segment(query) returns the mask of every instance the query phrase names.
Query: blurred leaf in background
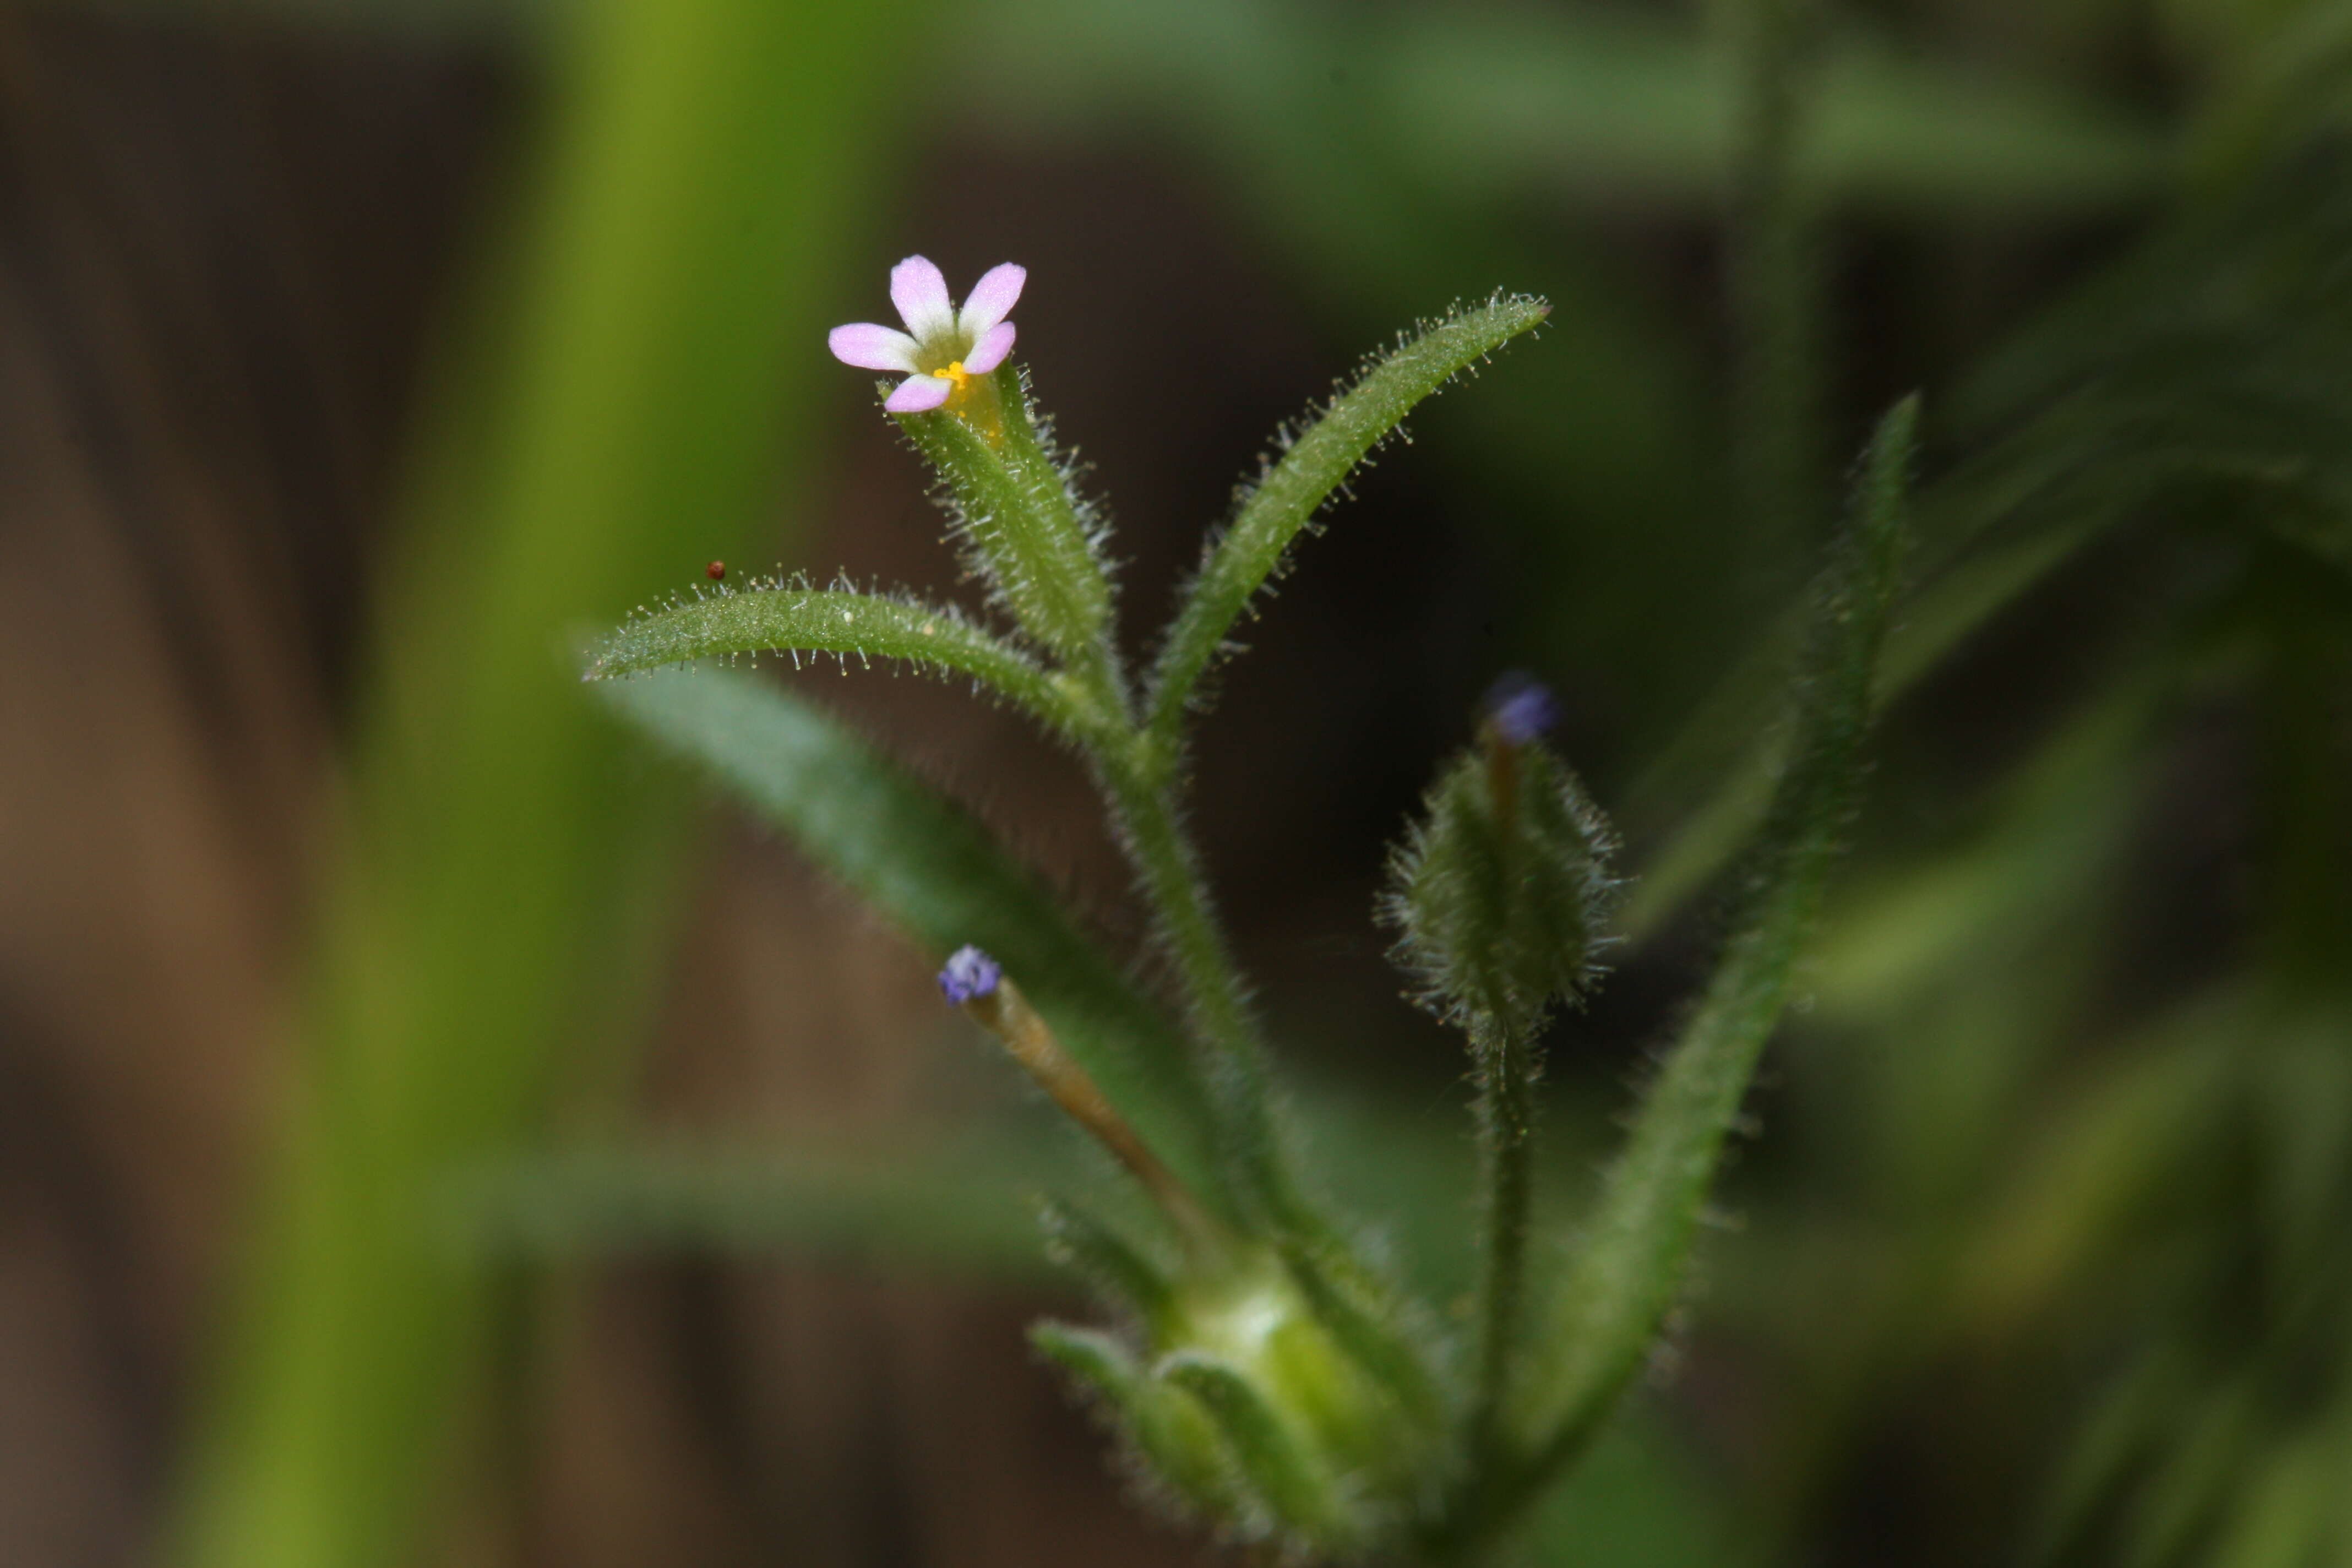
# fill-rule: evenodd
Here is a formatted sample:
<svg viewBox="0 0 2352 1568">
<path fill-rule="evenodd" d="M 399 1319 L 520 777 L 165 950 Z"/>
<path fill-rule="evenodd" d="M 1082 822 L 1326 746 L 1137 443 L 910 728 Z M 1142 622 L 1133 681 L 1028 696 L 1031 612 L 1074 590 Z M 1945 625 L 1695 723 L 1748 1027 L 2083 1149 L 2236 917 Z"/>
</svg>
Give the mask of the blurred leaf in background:
<svg viewBox="0 0 2352 1568">
<path fill-rule="evenodd" d="M 2236 137 L 2228 179 L 2200 178 L 2143 243 L 1982 364 L 1958 399 L 1955 441 L 1968 454 L 1927 497 L 1948 587 L 1977 606 L 1958 637 L 1930 582 L 1914 631 L 1942 648 L 1908 663 L 1914 759 L 1895 787 L 1913 804 L 1881 831 L 1876 873 L 1844 912 L 1821 972 L 1821 1034 L 1801 1053 L 1781 1186 L 1764 1177 L 1725 1319 L 1766 1341 L 1782 1384 L 1753 1504 L 1785 1542 L 1832 1530 L 1865 1486 L 1918 1500 L 1977 1499 L 1976 1521 L 1935 1560 L 2164 1564 L 2337 1562 L 2352 1542 L 2342 1477 L 2352 1472 L 2352 1350 L 2342 1331 L 2348 1276 L 2339 1251 L 2310 1249 L 2307 1226 L 2352 1225 L 2352 1046 L 2344 986 L 2352 972 L 2352 589 L 2342 566 L 2352 502 L 2339 469 L 2352 441 L 2347 353 L 2347 150 L 2328 95 L 2298 79 L 2263 102 L 2258 70 L 2221 77 L 2215 111 Z M 2026 652 L 1999 763 L 1975 767 L 1937 735 L 1939 703 L 2004 641 Z M 2039 563 L 1989 596 L 1968 578 L 2005 554 Z M 1809 1327 L 1829 1310 L 1846 1327 L 1833 1344 Z M 1884 1458 L 1890 1427 L 1919 1450 Z"/>
<path fill-rule="evenodd" d="M 1503 485 L 1485 512 L 1529 562 L 1518 614 L 1532 658 L 1633 672 L 1625 721 L 1645 730 L 1664 729 L 1739 646 L 1738 629 L 1804 577 L 1806 552 L 1764 562 L 1742 545 L 1718 458 L 1725 426 L 1705 386 L 1713 321 L 1676 320 L 1674 300 L 1625 262 L 1622 219 L 1707 219 L 1719 209 L 1735 162 L 1730 61 L 1718 42 L 1683 7 L 1533 6 L 1337 8 L 1282 0 L 1005 0 L 979 13 L 966 111 L 1001 136 L 1168 134 L 1218 175 L 1244 215 L 1288 258 L 1306 303 L 1348 332 L 1378 328 L 1454 297 L 1478 297 L 1503 277 L 1552 302 L 1547 354 L 1493 369 L 1500 384 L 1474 414 L 1435 409 L 1427 423 Z M 1845 29 L 1834 37 L 1811 80 L 1801 171 L 1811 204 L 1942 229 L 2065 212 L 2073 221 L 2141 208 L 2162 190 L 2166 139 L 2149 120 L 2059 84 L 1954 68 Z"/>
<path fill-rule="evenodd" d="M 748 542 L 805 414 L 807 354 L 787 357 L 786 342 L 819 342 L 832 270 L 864 216 L 890 140 L 843 127 L 886 125 L 884 65 L 907 44 L 900 9 L 678 0 L 581 7 L 558 32 L 525 214 L 485 284 L 428 408 L 363 713 L 349 852 L 332 892 L 310 987 L 302 1079 L 237 1322 L 192 1455 L 177 1555 L 185 1563 L 273 1568 L 400 1561 L 416 1547 L 425 1500 L 454 1480 L 447 1447 L 488 1301 L 487 1279 L 433 1218 L 451 1169 L 491 1156 L 545 1126 L 552 1092 L 635 1033 L 681 844 L 681 798 L 625 763 L 617 736 L 579 693 L 574 658 L 582 628 L 612 622 L 636 596 Z"/>
</svg>

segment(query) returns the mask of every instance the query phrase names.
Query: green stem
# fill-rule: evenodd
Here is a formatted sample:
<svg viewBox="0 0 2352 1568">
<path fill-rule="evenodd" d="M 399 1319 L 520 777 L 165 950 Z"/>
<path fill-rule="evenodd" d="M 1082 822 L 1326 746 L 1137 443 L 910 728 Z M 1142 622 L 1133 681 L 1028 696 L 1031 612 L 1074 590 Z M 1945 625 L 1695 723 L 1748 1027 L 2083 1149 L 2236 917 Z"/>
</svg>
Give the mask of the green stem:
<svg viewBox="0 0 2352 1568">
<path fill-rule="evenodd" d="M 1698 1005 L 1646 1098 L 1558 1298 L 1559 1310 L 1512 1373 L 1504 1415 L 1507 1442 L 1482 1463 L 1468 1489 L 1431 1535 L 1430 1555 L 1451 1562 L 1473 1555 L 1509 1523 L 1597 1435 L 1649 1352 L 1683 1283 L 1706 1194 L 1760 1055 L 1780 1016 L 1860 790 L 1878 658 L 1897 592 L 1908 467 L 1915 445 L 1918 405 L 1908 398 L 1884 419 L 1859 474 L 1853 526 L 1820 605 L 1790 763 L 1757 844 L 1744 913 Z"/>
<path fill-rule="evenodd" d="M 997 399 L 994 422 L 921 416 L 903 424 L 961 498 L 1001 584 L 1033 634 L 1054 648 L 1061 668 L 1048 682 L 1071 718 L 1068 727 L 1090 755 L 1113 822 L 1154 916 L 1155 939 L 1174 963 L 1184 994 L 1187 1021 L 1202 1058 L 1204 1088 L 1216 1121 L 1221 1155 L 1243 1198 L 1299 1229 L 1304 1215 L 1276 1174 L 1265 1052 L 1249 1015 L 1244 984 L 1214 915 L 1197 853 L 1181 828 L 1176 806 L 1175 736 L 1163 745 L 1140 716 L 1113 637 L 1110 595 L 1083 508 L 1041 439 L 1018 374 L 1008 366 L 989 384 Z"/>
<path fill-rule="evenodd" d="M 1486 1250 L 1482 1282 L 1475 1399 L 1468 1426 L 1477 1463 L 1484 1467 L 1501 1452 L 1497 1422 L 1518 1335 L 1529 1213 L 1533 1101 L 1532 1043 L 1526 1033 L 1492 1022 L 1475 1031 L 1473 1044 L 1479 1068 L 1477 1111 L 1482 1155 L 1481 1189 L 1485 1203 Z"/>
<path fill-rule="evenodd" d="M 1197 853 L 1181 828 L 1170 784 L 1144 761 L 1150 742 L 1139 731 L 1129 730 L 1126 747 L 1098 753 L 1101 780 L 1124 846 L 1155 915 L 1156 937 L 1175 965 L 1184 991 L 1188 1021 L 1211 1058 L 1209 1092 L 1218 1111 L 1225 1153 L 1244 1190 L 1281 1214 L 1292 1206 L 1276 1165 L 1265 1049 L 1247 1005 L 1244 984 L 1215 917 Z"/>
</svg>

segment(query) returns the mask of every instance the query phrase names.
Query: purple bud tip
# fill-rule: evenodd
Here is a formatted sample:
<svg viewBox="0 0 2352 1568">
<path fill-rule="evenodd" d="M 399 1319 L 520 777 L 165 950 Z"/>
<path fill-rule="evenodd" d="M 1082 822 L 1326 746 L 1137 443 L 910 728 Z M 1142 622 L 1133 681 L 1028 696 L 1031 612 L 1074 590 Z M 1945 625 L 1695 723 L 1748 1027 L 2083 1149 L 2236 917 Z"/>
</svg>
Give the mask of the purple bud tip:
<svg viewBox="0 0 2352 1568">
<path fill-rule="evenodd" d="M 1512 745 L 1523 746 L 1531 743 L 1559 722 L 1559 704 L 1548 687 L 1523 672 L 1514 671 L 1503 675 L 1490 689 L 1484 701 L 1489 720 L 1499 735 Z"/>
<path fill-rule="evenodd" d="M 960 1005 L 994 992 L 1002 978 L 1001 965 L 977 946 L 965 945 L 950 957 L 938 977 L 942 993 L 950 1005 Z"/>
</svg>

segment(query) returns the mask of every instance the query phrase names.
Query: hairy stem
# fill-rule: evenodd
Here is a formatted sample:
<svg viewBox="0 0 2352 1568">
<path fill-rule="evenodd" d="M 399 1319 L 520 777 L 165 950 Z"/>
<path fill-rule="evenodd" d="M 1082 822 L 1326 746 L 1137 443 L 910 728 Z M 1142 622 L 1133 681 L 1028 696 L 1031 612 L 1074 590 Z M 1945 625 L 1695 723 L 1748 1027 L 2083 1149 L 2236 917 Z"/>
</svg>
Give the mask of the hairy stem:
<svg viewBox="0 0 2352 1568">
<path fill-rule="evenodd" d="M 1198 854 L 1182 829 L 1176 806 L 1178 778 L 1171 747 L 1157 744 L 1138 710 L 1113 635 L 1108 583 L 1066 478 L 1046 454 L 1019 379 L 1008 368 L 996 382 L 1007 415 L 994 442 L 971 438 L 955 421 L 907 422 L 950 481 L 981 491 L 982 504 L 967 507 L 1007 542 L 1026 546 L 1025 564 L 1008 577 L 1008 591 L 1033 577 L 1041 584 L 1077 584 L 1039 600 L 1039 618 L 1031 629 L 1054 646 L 1060 668 L 1045 681 L 1068 716 L 1066 725 L 1090 755 L 1113 822 L 1152 912 L 1155 940 L 1174 963 L 1184 995 L 1186 1018 L 1201 1056 L 1202 1087 L 1216 1124 L 1220 1157 L 1245 1205 L 1297 1217 L 1286 1184 L 1276 1179 L 1265 1052 L 1248 1012 L 1244 983 L 1213 910 Z M 1067 606 L 1059 619 L 1045 612 Z"/>
<path fill-rule="evenodd" d="M 1477 1114 L 1480 1136 L 1486 1247 L 1479 1295 L 1480 1310 L 1476 1385 L 1469 1428 L 1478 1463 L 1484 1464 L 1499 1450 L 1498 1415 L 1508 1385 L 1519 1328 L 1529 1215 L 1534 1069 L 1529 1033 L 1495 1021 L 1478 1027 L 1472 1042 L 1478 1064 Z"/>
<path fill-rule="evenodd" d="M 1276 1170 L 1265 1049 L 1249 1011 L 1244 982 L 1214 914 L 1197 853 L 1181 826 L 1169 784 L 1149 775 L 1138 760 L 1147 742 L 1133 731 L 1122 753 L 1099 755 L 1101 780 L 1124 845 L 1155 916 L 1156 937 L 1176 969 L 1184 992 L 1188 1020 L 1210 1058 L 1209 1093 L 1218 1113 L 1225 1155 L 1242 1189 L 1278 1212 L 1287 1207 L 1287 1187 Z"/>
<path fill-rule="evenodd" d="M 1507 1391 L 1507 1447 L 1432 1534 L 1431 1555 L 1455 1561 L 1474 1552 L 1507 1524 L 1599 1432 L 1654 1342 L 1683 1283 L 1705 1201 L 1759 1058 L 1779 1020 L 1859 792 L 1879 652 L 1897 594 L 1907 472 L 1916 437 L 1917 401 L 1906 399 L 1884 419 L 1858 476 L 1853 526 L 1824 586 L 1790 763 L 1757 843 L 1743 911 L 1701 1001 L 1644 1100 L 1543 1333 L 1532 1341 Z"/>
</svg>

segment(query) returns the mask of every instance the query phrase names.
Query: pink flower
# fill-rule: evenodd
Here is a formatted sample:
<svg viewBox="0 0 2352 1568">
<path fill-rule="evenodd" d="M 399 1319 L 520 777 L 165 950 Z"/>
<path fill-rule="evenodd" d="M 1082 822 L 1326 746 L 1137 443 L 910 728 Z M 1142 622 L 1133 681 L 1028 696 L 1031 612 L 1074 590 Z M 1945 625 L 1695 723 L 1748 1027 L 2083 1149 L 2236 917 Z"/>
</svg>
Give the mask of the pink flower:
<svg viewBox="0 0 2352 1568">
<path fill-rule="evenodd" d="M 832 353 L 845 363 L 866 369 L 908 374 L 884 404 L 889 412 L 906 414 L 938 408 L 963 388 L 969 378 L 992 373 L 1009 353 L 1015 338 L 1015 326 L 1006 319 L 1025 284 L 1025 268 L 1009 262 L 985 272 L 958 311 L 951 304 L 943 275 L 929 259 L 914 255 L 899 262 L 891 272 L 890 296 L 905 324 L 905 331 L 873 323 L 857 323 L 833 328 L 828 340 Z"/>
</svg>

